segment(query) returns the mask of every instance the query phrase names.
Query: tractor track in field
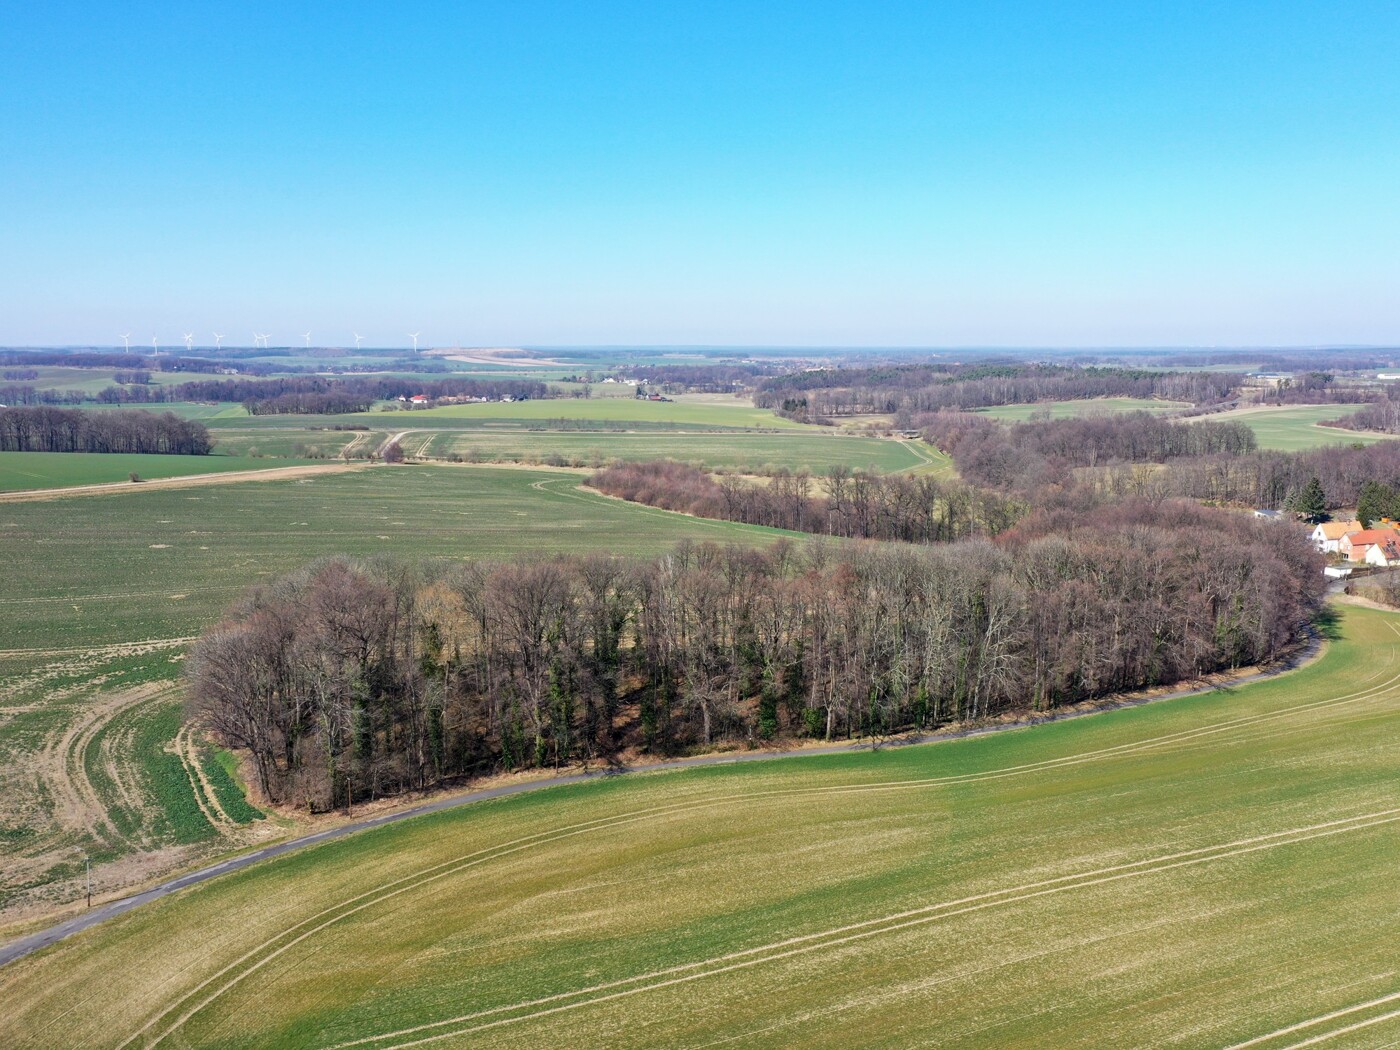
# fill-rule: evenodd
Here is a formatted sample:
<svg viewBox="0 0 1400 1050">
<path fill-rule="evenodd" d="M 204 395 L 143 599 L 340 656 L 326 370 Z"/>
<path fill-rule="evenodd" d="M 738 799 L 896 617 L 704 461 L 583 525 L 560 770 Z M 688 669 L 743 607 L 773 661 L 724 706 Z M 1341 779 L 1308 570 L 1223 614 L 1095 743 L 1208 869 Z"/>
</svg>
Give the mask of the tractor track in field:
<svg viewBox="0 0 1400 1050">
<path fill-rule="evenodd" d="M 575 825 L 549 829 L 454 858 L 384 884 L 325 909 L 272 936 L 197 985 L 121 1045 L 130 1046 L 176 1011 L 182 1011 L 145 1045 L 156 1046 L 194 1016 L 265 965 L 326 928 L 375 905 L 460 872 L 546 843 L 621 827 L 662 816 L 679 816 L 710 808 L 765 799 L 822 798 L 875 791 L 916 790 L 1012 777 L 1097 762 L 1160 748 L 1187 749 L 1206 738 L 1304 714 L 1386 697 L 1400 682 L 1400 672 L 1378 684 L 1343 696 L 1305 703 L 1260 714 L 1242 716 L 1219 723 L 1067 756 L 977 773 L 873 783 L 776 790 L 700 798 L 616 814 Z M 200 1000 L 181 1010 L 192 999 L 224 978 L 224 983 Z M 561 779 L 572 783 L 585 778 L 581 776 Z M 1400 637 L 1393 624 L 1387 625 Z"/>
<path fill-rule="evenodd" d="M 53 820 L 62 830 L 84 834 L 111 847 L 145 849 L 154 846 L 141 832 L 135 838 L 121 832 L 111 818 L 110 809 L 89 774 L 89 761 L 113 782 L 117 803 L 129 806 L 137 816 L 144 810 L 139 795 L 129 781 L 130 773 L 113 749 L 113 742 L 102 735 L 116 718 L 140 706 L 160 700 L 176 688 L 169 683 L 149 683 L 102 694 L 96 703 L 80 712 L 73 720 L 50 731 L 39 750 L 25 758 L 20 769 L 46 788 L 51 803 Z M 8 856 L 6 876 L 12 880 L 72 859 L 73 846 L 63 845 L 18 857 Z"/>
<path fill-rule="evenodd" d="M 1400 1018 L 1400 1008 L 1367 1017 L 1356 1018 L 1358 1014 L 1400 1002 L 1400 991 L 1383 996 L 1326 1013 L 1229 1046 L 1224 1050 L 1245 1050 L 1256 1047 L 1271 1047 L 1275 1050 L 1292 1050 L 1320 1043 L 1377 1024 Z M 1338 1019 L 1345 1021 L 1343 1026 L 1305 1034 Z M 1303 1036 L 1300 1041 L 1282 1042 L 1294 1036 Z"/>
<path fill-rule="evenodd" d="M 185 724 L 181 728 L 170 748 L 179 758 L 189 780 L 193 795 L 204 817 L 215 830 L 227 837 L 235 835 L 239 826 L 222 807 L 201 765 L 193 742 L 189 725 Z"/>
<path fill-rule="evenodd" d="M 55 801 L 55 815 L 64 826 L 116 843 L 125 841 L 112 826 L 106 808 L 87 771 L 87 754 L 97 736 L 112 720 L 132 708 L 157 699 L 172 689 L 167 683 L 138 686 L 108 694 L 69 725 L 52 733 L 39 754 L 39 765 Z"/>
<path fill-rule="evenodd" d="M 1120 864 L 1112 865 L 941 902 L 799 936 L 551 996 L 501 1006 L 328 1046 L 326 1050 L 373 1046 L 375 1050 L 399 1050 L 528 1021 L 844 945 L 921 926 L 946 919 L 1075 890 L 1085 889 L 1134 878 L 1150 876 L 1331 836 L 1400 823 L 1400 808 L 1393 808 Z"/>
</svg>

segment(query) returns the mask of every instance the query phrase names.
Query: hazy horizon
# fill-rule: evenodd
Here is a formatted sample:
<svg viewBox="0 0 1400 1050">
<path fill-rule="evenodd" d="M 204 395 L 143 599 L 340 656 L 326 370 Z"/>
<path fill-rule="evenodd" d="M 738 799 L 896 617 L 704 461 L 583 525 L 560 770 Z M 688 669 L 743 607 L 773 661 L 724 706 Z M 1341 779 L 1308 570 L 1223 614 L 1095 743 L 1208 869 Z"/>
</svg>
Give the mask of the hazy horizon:
<svg viewBox="0 0 1400 1050">
<path fill-rule="evenodd" d="M 1388 4 L 1334 11 L 1299 2 L 1202 10 L 1079 3 L 1051 8 L 1025 2 L 972 10 L 962 5 L 723 4 L 683 11 L 646 5 L 426 4 L 379 10 L 253 5 L 169 10 L 47 3 L 16 8 L 0 52 L 8 72 L 0 91 L 8 148 L 0 158 L 7 203 L 0 240 L 0 344 L 57 345 L 180 343 L 184 332 L 245 345 L 256 331 L 348 343 L 357 330 L 368 343 L 482 346 L 697 345 L 984 347 L 1384 346 L 1400 341 L 1400 105 L 1400 9 Z"/>
</svg>

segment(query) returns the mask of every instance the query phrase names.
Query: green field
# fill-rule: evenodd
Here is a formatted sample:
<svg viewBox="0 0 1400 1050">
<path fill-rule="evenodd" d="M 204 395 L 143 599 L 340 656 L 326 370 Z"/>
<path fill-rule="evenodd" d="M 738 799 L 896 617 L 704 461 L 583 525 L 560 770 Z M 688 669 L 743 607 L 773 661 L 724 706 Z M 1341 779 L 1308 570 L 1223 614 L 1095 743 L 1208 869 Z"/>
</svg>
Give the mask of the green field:
<svg viewBox="0 0 1400 1050">
<path fill-rule="evenodd" d="M 1322 405 L 1245 410 L 1206 416 L 1199 418 L 1221 421 L 1236 421 L 1247 424 L 1255 432 L 1260 448 L 1290 451 L 1342 444 L 1369 444 L 1389 438 L 1378 434 L 1318 426 L 1321 421 L 1341 418 L 1358 410 L 1360 406 L 1342 405 Z"/>
<path fill-rule="evenodd" d="M 13 907 L 65 903 L 81 893 L 77 865 L 84 853 L 93 858 L 99 886 L 116 887 L 241 844 L 269 828 L 250 825 L 251 813 L 224 770 L 212 767 L 198 744 L 177 753 L 180 702 L 170 683 L 180 677 L 187 640 L 212 623 L 242 590 L 332 553 L 456 559 L 579 550 L 658 554 L 683 539 L 766 544 L 780 534 L 770 530 L 688 517 L 583 492 L 577 473 L 443 466 L 378 468 L 262 482 L 68 496 L 0 505 L 0 532 L 9 561 L 0 585 L 0 890 L 0 922 Z"/>
<path fill-rule="evenodd" d="M 1190 407 L 1188 403 L 1124 397 L 1108 397 L 1082 400 L 1058 401 L 992 407 L 975 410 L 991 417 L 1010 422 L 1024 422 L 1034 417 L 1041 418 L 1048 412 L 1050 418 L 1098 415 L 1137 411 L 1166 412 L 1179 411 Z"/>
<path fill-rule="evenodd" d="M 874 438 L 837 436 L 818 433 L 748 434 L 705 432 L 692 434 L 548 432 L 478 429 L 466 432 L 414 432 L 402 445 L 414 455 L 441 458 L 456 454 L 477 461 L 546 461 L 547 457 L 559 457 L 565 464 L 600 465 L 613 459 L 632 460 L 671 459 L 717 469 L 750 470 L 779 467 L 821 473 L 836 465 L 890 472 L 913 470 L 925 461 L 902 442 Z"/>
<path fill-rule="evenodd" d="M 1026 729 L 941 744 L 613 779 L 486 803 L 377 830 L 272 861 L 135 911 L 0 971 L 0 1043 L 17 1046 L 392 1047 L 954 1046 L 958 1047 L 1253 1046 L 1274 1049 L 1336 1034 L 1328 1046 L 1385 1046 L 1400 1038 L 1396 869 L 1400 856 L 1400 640 L 1394 616 L 1348 609 L 1340 635 L 1315 664 L 1270 682 Z"/>
<path fill-rule="evenodd" d="M 778 534 L 771 530 L 674 514 L 580 491 L 577 474 L 445 465 L 383 468 L 286 480 L 65 498 L 0 506 L 0 533 L 12 563 L 0 579 L 0 615 L 9 621 L 5 648 L 93 646 L 198 633 L 244 588 L 330 553 L 462 558 L 566 550 L 605 550 L 631 554 L 659 554 L 684 537 L 730 542 L 768 542 Z"/>
<path fill-rule="evenodd" d="M 58 488 L 83 485 L 128 482 L 133 471 L 146 480 L 289 466 L 293 464 L 225 455 L 198 456 L 21 452 L 0 452 L 0 492 Z"/>
</svg>

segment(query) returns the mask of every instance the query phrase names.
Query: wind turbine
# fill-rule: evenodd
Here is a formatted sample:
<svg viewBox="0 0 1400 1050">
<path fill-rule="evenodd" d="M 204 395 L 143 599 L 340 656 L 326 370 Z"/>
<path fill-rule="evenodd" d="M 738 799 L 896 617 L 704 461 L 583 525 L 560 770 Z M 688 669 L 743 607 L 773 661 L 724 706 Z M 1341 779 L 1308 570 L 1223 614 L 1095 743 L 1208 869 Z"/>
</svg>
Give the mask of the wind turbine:
<svg viewBox="0 0 1400 1050">
<path fill-rule="evenodd" d="M 156 335 L 153 333 L 152 339 L 152 343 L 154 354 L 153 356 L 159 356 L 159 349 Z"/>
<path fill-rule="evenodd" d="M 184 333 L 184 339 L 187 349 L 188 354 L 192 349 L 193 333 Z"/>
<path fill-rule="evenodd" d="M 363 337 L 356 332 L 354 336 L 357 351 L 361 348 Z"/>
<path fill-rule="evenodd" d="M 308 330 L 303 336 L 307 348 L 309 349 L 311 340 L 311 334 Z"/>
<path fill-rule="evenodd" d="M 418 339 L 421 332 L 409 333 L 411 339 L 413 340 L 413 348 L 415 353 L 418 351 Z"/>
<path fill-rule="evenodd" d="M 213 333 L 216 343 L 216 350 L 221 349 L 221 341 L 223 337 L 220 333 Z"/>
<path fill-rule="evenodd" d="M 125 352 L 128 353 L 130 352 L 130 333 L 125 333 L 120 337 L 124 339 L 125 348 Z"/>
</svg>

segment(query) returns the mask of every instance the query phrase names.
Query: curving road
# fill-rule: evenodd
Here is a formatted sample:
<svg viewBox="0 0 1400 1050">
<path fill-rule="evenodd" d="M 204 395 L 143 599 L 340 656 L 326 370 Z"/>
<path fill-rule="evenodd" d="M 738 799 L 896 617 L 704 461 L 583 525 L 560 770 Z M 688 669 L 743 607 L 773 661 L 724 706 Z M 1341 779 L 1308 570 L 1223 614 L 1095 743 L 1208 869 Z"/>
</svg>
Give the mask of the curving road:
<svg viewBox="0 0 1400 1050">
<path fill-rule="evenodd" d="M 600 770 L 466 792 L 271 845 L 168 880 L 133 895 L 104 903 L 55 925 L 0 946 L 0 967 L 112 918 L 183 889 L 293 851 L 372 828 L 481 801 L 633 772 L 628 766 L 612 766 Z M 1273 668 L 1237 679 L 1226 686 L 1208 685 L 1154 696 L 1120 701 L 1091 709 L 1054 713 L 1019 722 L 970 728 L 956 732 L 905 737 L 885 742 L 834 745 L 788 751 L 771 750 L 710 755 L 635 767 L 638 772 L 667 770 L 814 755 L 826 755 L 954 739 L 1063 720 L 1170 699 L 1186 697 L 1234 687 L 1285 673 L 1313 660 L 1321 653 L 1321 637 L 1312 631 L 1307 642 L 1293 657 Z"/>
</svg>

